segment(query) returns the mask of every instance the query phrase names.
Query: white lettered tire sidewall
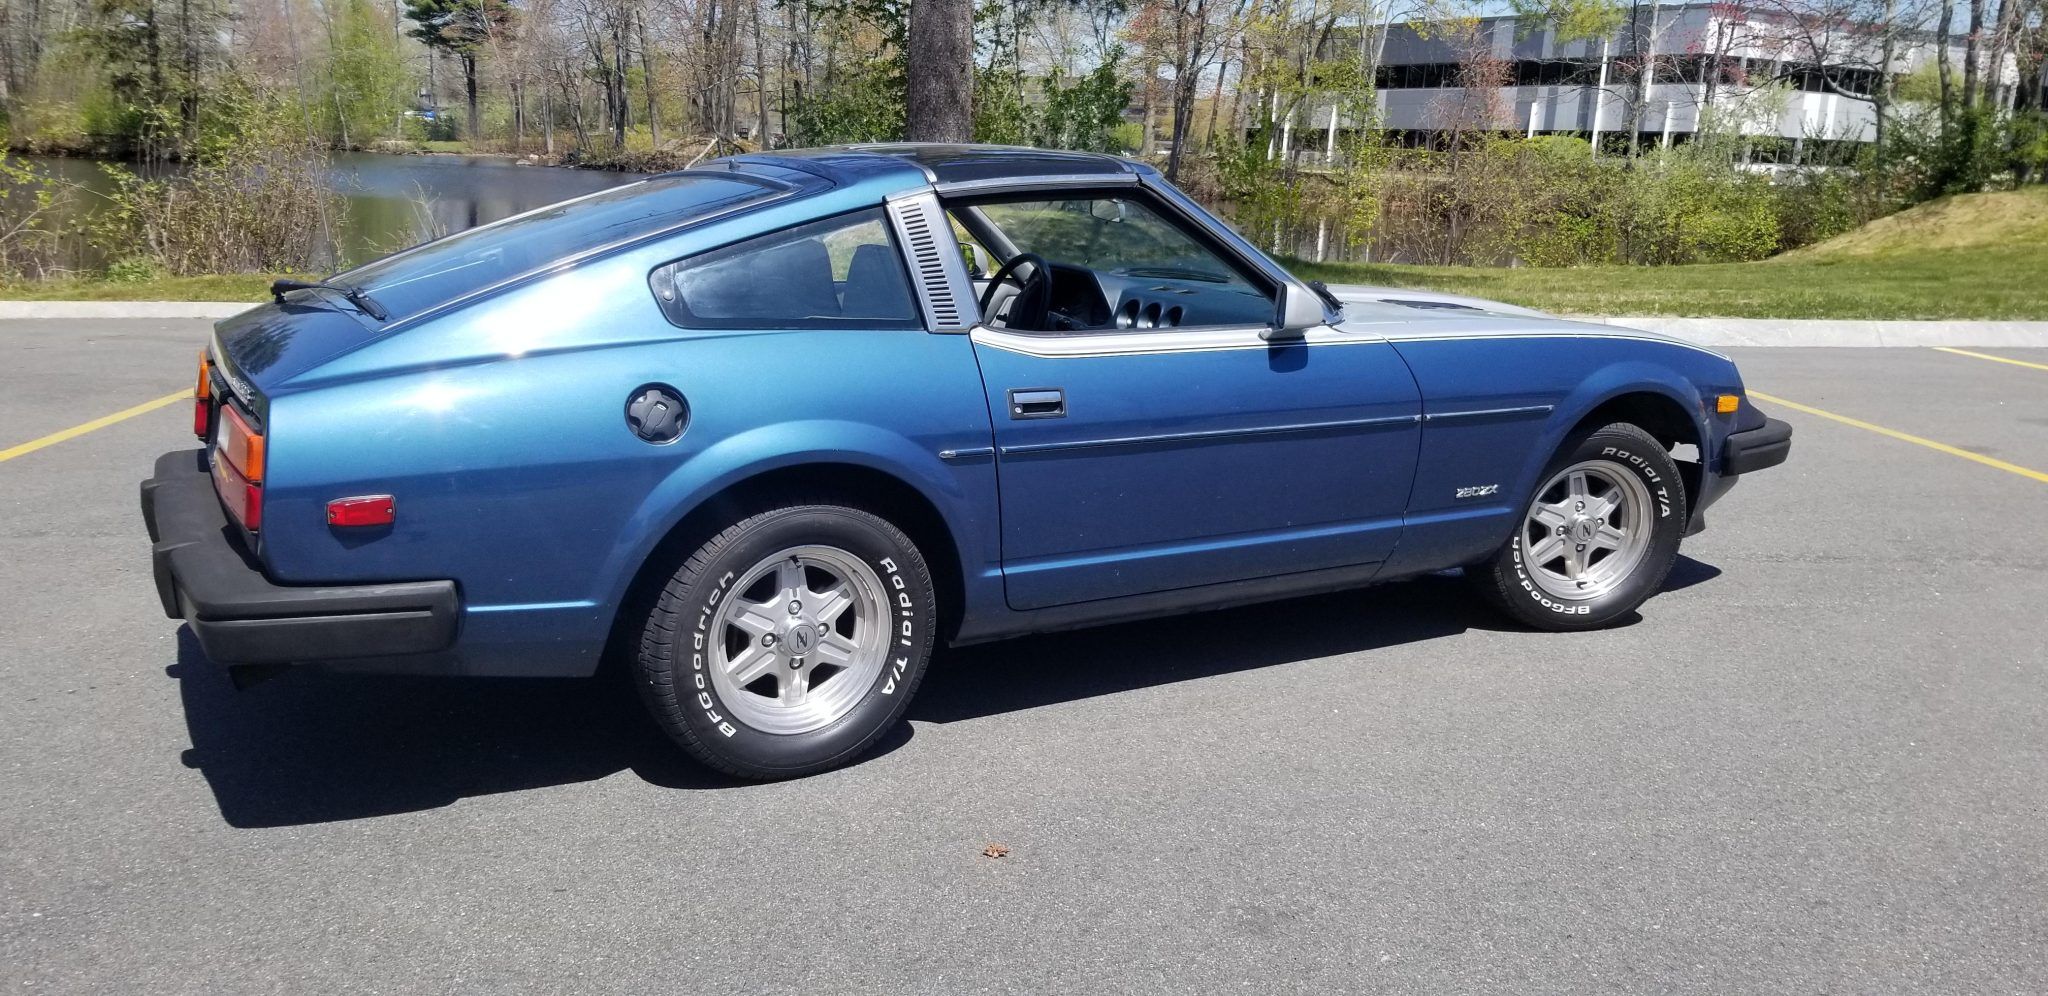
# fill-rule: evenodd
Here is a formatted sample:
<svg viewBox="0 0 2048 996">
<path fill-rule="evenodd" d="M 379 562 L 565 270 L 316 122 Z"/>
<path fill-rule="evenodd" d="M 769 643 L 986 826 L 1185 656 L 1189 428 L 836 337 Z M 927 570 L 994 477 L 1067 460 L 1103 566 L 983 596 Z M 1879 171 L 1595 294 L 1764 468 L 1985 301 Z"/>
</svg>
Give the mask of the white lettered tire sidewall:
<svg viewBox="0 0 2048 996">
<path fill-rule="evenodd" d="M 907 536 L 883 519 L 858 509 L 828 505 L 802 505 L 781 508 L 749 517 L 716 535 L 687 560 L 658 595 L 643 631 L 639 656 L 639 683 L 648 707 L 667 732 L 699 760 L 728 773 L 759 779 L 796 777 L 833 768 L 854 760 L 899 721 L 928 664 L 937 618 L 934 590 L 927 564 Z M 733 584 L 758 562 L 783 550 L 806 545 L 833 546 L 862 560 L 880 578 L 890 613 L 890 643 L 880 671 L 867 691 L 846 713 L 821 728 L 791 735 L 762 732 L 734 717 L 708 673 L 710 628 Z"/>
<path fill-rule="evenodd" d="M 1617 423 L 1600 428 L 1560 452 L 1537 480 L 1538 486 L 1564 468 L 1595 459 L 1636 477 L 1649 492 L 1654 520 L 1651 541 L 1642 558 L 1623 581 L 1597 597 L 1580 600 L 1552 597 L 1531 576 L 1519 544 L 1512 536 L 1490 563 L 1474 569 L 1485 572 L 1476 580 L 1512 615 L 1530 625 L 1545 629 L 1574 630 L 1602 627 L 1635 610 L 1662 586 L 1677 555 L 1688 513 L 1685 489 L 1676 464 L 1662 444 L 1634 424 Z M 1523 530 L 1527 506 L 1515 518 L 1515 529 Z"/>
</svg>

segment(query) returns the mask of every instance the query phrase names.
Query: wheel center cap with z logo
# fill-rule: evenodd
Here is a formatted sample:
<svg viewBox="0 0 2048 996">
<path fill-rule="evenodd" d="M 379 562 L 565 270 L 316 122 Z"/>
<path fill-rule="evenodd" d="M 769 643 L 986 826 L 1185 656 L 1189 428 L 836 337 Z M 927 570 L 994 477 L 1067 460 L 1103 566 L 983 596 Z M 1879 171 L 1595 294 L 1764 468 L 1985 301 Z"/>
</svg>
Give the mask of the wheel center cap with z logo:
<svg viewBox="0 0 2048 996">
<path fill-rule="evenodd" d="M 806 623 L 796 625 L 790 629 L 786 637 L 789 652 L 794 656 L 805 656 L 815 648 L 819 641 L 819 634 L 812 625 Z"/>
</svg>

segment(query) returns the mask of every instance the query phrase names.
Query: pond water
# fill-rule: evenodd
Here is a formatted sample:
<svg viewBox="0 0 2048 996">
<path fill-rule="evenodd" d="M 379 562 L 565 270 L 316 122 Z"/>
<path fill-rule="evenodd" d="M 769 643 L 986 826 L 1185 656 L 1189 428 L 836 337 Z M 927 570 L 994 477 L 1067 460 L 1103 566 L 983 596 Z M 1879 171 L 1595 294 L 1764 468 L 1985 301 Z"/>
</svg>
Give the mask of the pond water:
<svg viewBox="0 0 2048 996">
<path fill-rule="evenodd" d="M 386 155 L 370 153 L 335 153 L 329 175 L 331 185 L 347 206 L 336 233 L 337 247 L 345 262 L 358 263 L 430 238 L 483 224 L 551 203 L 638 180 L 641 174 L 522 165 L 503 157 L 446 155 Z M 99 162 L 82 158 L 21 157 L 56 177 L 94 191 L 105 191 L 111 186 Z M 81 244 L 73 252 L 73 265 L 90 268 L 100 263 Z M 74 198 L 81 213 L 94 210 L 93 197 Z"/>
</svg>

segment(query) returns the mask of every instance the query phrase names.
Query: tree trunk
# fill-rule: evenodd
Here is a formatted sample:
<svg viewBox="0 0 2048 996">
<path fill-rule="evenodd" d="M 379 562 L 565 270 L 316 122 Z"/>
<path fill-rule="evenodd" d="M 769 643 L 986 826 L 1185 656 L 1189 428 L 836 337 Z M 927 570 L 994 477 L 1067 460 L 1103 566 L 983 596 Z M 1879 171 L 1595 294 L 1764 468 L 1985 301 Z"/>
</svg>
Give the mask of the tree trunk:
<svg viewBox="0 0 2048 996">
<path fill-rule="evenodd" d="M 970 0 L 912 0 L 909 20 L 906 137 L 913 141 L 940 142 L 965 142 L 972 139 L 973 6 Z"/>
<path fill-rule="evenodd" d="M 1882 33 L 1878 64 L 1877 85 L 1872 88 L 1872 106 L 1874 122 L 1874 148 L 1880 152 L 1884 149 L 1888 130 L 1888 119 L 1895 78 L 1892 68 L 1898 33 L 1896 24 L 1897 0 L 1885 0 L 1880 29 Z"/>
<path fill-rule="evenodd" d="M 1939 114 L 1943 135 L 1947 134 L 1951 126 L 1951 115 L 1953 104 L 1953 71 L 1950 51 L 1951 29 L 1955 11 L 1954 0 L 1941 0 L 1936 33 L 1936 50 L 1940 105 Z"/>
<path fill-rule="evenodd" d="M 466 129 L 469 139 L 473 142 L 478 141 L 481 133 L 478 112 L 479 101 L 478 96 L 477 60 L 474 53 L 463 53 L 461 59 L 465 76 L 466 106 Z"/>
<path fill-rule="evenodd" d="M 755 0 L 752 12 L 757 83 L 757 125 L 756 144 L 759 149 L 765 150 L 773 147 L 770 132 L 768 89 L 769 75 L 763 26 L 762 7 L 767 0 Z"/>
<path fill-rule="evenodd" d="M 1195 64 L 1178 69 L 1173 89 L 1173 120 L 1166 175 L 1170 183 L 1177 180 L 1191 126 L 1192 110 L 1198 87 L 1201 65 Z M 1202 46 L 1199 40 L 1191 48 L 1198 52 Z"/>
<path fill-rule="evenodd" d="M 1632 158 L 1638 154 L 1642 120 L 1648 106 L 1655 81 L 1657 58 L 1655 49 L 1658 38 L 1658 21 L 1661 11 L 1661 0 L 1652 0 L 1649 7 L 1649 17 L 1647 25 L 1638 25 L 1637 44 L 1637 86 L 1630 117 L 1629 149 Z M 1668 106 L 1665 115 L 1670 113 Z"/>
<path fill-rule="evenodd" d="M 635 20 L 637 28 L 641 65 L 643 72 L 643 86 L 647 121 L 652 146 L 658 150 L 660 146 L 659 129 L 656 113 L 657 109 L 655 79 L 653 61 L 653 48 L 649 42 L 645 12 L 638 13 Z"/>
<path fill-rule="evenodd" d="M 181 87 L 180 102 L 180 116 L 184 142 L 189 145 L 197 140 L 200 92 L 198 51 L 195 42 L 197 33 L 192 22 L 191 0 L 180 0 L 180 30 L 181 66 L 184 76 Z"/>
<path fill-rule="evenodd" d="M 629 125 L 629 104 L 626 89 L 627 43 L 625 14 L 614 22 L 612 34 L 613 50 L 608 99 L 611 111 L 612 146 L 622 150 Z"/>
<path fill-rule="evenodd" d="M 523 154 L 526 125 L 523 88 L 520 82 L 516 79 L 509 84 L 512 101 L 513 124 L 515 139 L 513 152 Z"/>
<path fill-rule="evenodd" d="M 1966 111 L 1974 108 L 1979 98 L 1978 90 L 1981 86 L 1981 74 L 1979 69 L 1986 0 L 1969 0 L 1969 32 L 1966 37 L 1962 106 Z"/>
</svg>

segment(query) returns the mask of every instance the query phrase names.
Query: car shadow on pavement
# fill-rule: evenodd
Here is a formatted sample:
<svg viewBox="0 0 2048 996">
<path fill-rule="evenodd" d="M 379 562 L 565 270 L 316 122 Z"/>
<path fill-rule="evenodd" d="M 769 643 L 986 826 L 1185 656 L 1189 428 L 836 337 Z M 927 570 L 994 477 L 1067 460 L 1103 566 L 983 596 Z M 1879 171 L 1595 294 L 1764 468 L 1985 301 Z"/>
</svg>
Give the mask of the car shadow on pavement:
<svg viewBox="0 0 2048 996">
<path fill-rule="evenodd" d="M 207 779 L 224 819 L 235 827 L 271 827 L 337 821 L 437 808 L 470 797 L 595 780 L 629 769 L 653 784 L 681 788 L 725 788 L 746 784 L 695 765 L 645 716 L 630 687 L 614 679 L 460 679 L 290 673 L 239 692 L 206 656 L 189 630 L 180 628 L 177 664 L 167 670 L 178 682 L 192 745 L 180 759 Z"/>
<path fill-rule="evenodd" d="M 180 759 L 205 778 L 227 823 L 244 828 L 315 824 L 434 809 L 471 797 L 597 780 L 627 770 L 657 786 L 693 789 L 734 788 L 747 784 L 701 768 L 675 748 L 644 713 L 627 682 L 613 678 L 544 680 L 404 678 L 295 673 L 237 692 L 187 629 L 180 629 L 177 662 L 166 671 L 178 681 L 191 743 Z M 1299 661 L 1388 649 L 1477 629 L 1514 629 L 1474 599 L 1454 577 L 1432 576 L 1380 587 L 941 651 L 908 712 L 912 721 L 946 723 Z M 1711 580 L 1719 570 L 1681 555 L 1665 591 Z M 899 750 L 915 735 L 907 722 L 887 735 L 872 754 Z"/>
</svg>

